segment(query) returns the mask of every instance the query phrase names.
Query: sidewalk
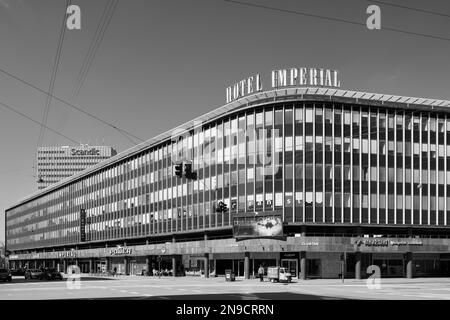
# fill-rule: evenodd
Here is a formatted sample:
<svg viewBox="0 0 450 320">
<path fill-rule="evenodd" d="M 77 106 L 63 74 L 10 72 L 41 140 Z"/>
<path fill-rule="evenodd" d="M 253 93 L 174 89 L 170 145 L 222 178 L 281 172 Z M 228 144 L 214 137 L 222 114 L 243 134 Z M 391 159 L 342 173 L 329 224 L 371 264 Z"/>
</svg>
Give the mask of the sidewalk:
<svg viewBox="0 0 450 320">
<path fill-rule="evenodd" d="M 165 276 L 157 277 L 159 276 L 124 275 L 120 275 L 112 276 L 114 275 L 91 274 L 81 274 L 82 277 L 87 277 L 111 279 L 124 280 L 140 280 L 145 281 L 149 280 L 189 282 L 194 281 L 224 283 L 228 283 L 232 284 L 234 282 L 226 282 L 225 277 L 222 276 L 206 278 L 203 276 L 185 276 L 181 277 Z M 417 284 L 448 283 L 450 286 L 450 278 L 414 278 L 410 279 L 404 278 L 381 278 L 384 284 Z M 342 285 L 342 279 L 306 279 L 308 280 L 293 279 L 291 284 L 323 285 Z M 344 279 L 344 284 L 365 284 L 368 279 L 364 279 L 358 280 L 351 278 L 349 279 Z M 256 283 L 254 284 L 260 283 L 258 279 L 245 279 L 242 277 L 237 277 L 235 282 Z M 264 283 L 269 283 L 268 279 L 264 278 Z"/>
</svg>

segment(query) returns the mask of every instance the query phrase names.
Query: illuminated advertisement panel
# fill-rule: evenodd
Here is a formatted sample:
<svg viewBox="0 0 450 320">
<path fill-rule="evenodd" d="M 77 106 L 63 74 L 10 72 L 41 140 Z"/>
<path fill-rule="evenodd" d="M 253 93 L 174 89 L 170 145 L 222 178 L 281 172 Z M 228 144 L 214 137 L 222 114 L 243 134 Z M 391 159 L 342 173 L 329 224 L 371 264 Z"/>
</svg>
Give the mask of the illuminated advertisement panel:
<svg viewBox="0 0 450 320">
<path fill-rule="evenodd" d="M 236 218 L 234 221 L 233 230 L 233 234 L 236 239 L 249 238 L 281 238 L 284 236 L 283 231 L 283 222 L 281 216 L 264 216 L 260 217 L 256 216 L 254 217 Z"/>
</svg>

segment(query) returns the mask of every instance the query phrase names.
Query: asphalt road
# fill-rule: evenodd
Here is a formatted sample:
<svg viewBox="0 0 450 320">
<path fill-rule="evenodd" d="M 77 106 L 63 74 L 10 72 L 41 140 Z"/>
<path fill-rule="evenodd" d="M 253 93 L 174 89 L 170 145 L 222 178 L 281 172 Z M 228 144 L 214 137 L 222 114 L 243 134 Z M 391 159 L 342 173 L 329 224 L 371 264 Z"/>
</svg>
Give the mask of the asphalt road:
<svg viewBox="0 0 450 320">
<path fill-rule="evenodd" d="M 167 277 L 157 278 L 151 277 L 129 276 L 130 277 L 104 278 L 82 277 L 78 286 L 68 286 L 66 279 L 62 281 L 50 281 L 26 280 L 21 277 L 14 277 L 12 283 L 6 283 L 0 282 L 0 300 L 35 300 L 68 299 L 155 299 L 163 300 L 174 299 L 209 300 L 270 300 L 274 299 L 293 300 L 323 300 L 346 299 L 368 299 L 409 300 L 423 299 L 440 300 L 450 300 L 450 278 L 410 279 L 381 279 L 381 287 L 377 289 L 371 289 L 367 287 L 366 280 L 347 280 L 343 283 L 339 280 L 296 280 L 289 284 L 262 282 L 253 279 L 249 280 L 238 279 L 234 282 L 226 282 L 224 278 L 215 278 L 185 277 L 177 278 Z"/>
</svg>

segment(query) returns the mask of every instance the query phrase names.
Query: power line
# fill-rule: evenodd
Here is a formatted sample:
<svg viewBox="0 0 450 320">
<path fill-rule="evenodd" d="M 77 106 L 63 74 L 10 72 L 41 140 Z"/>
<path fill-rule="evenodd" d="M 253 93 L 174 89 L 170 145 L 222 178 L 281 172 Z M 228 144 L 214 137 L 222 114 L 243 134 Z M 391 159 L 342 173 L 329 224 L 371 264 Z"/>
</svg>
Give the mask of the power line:
<svg viewBox="0 0 450 320">
<path fill-rule="evenodd" d="M 97 116 L 77 106 L 42 89 L 25 80 L 22 79 L 12 74 L 4 69 L 0 68 L 0 72 L 38 91 L 44 94 L 49 95 L 54 99 L 64 104 L 69 107 L 74 109 L 102 123 L 116 130 L 134 144 L 137 144 L 128 137 L 132 137 L 142 142 L 146 140 L 140 138 L 133 134 L 105 120 L 104 120 Z"/>
<path fill-rule="evenodd" d="M 50 82 L 48 92 L 53 93 L 57 73 L 59 66 L 65 34 L 66 26 L 65 27 L 66 17 L 66 9 L 70 4 L 72 0 L 67 0 L 66 5 L 64 9 L 64 13 L 60 32 L 58 40 L 57 49 L 52 70 Z M 45 130 L 44 126 L 47 124 L 49 111 L 52 99 L 50 95 L 47 95 L 44 110 L 42 121 L 43 125 L 41 127 L 39 134 L 37 144 L 38 148 L 42 143 L 44 138 Z"/>
<path fill-rule="evenodd" d="M 338 18 L 320 15 L 286 9 L 268 6 L 246 2 L 233 0 L 221 0 L 229 3 L 264 9 L 280 12 L 294 14 L 298 15 L 311 17 L 330 21 L 339 22 L 348 24 L 362 26 L 367 29 L 367 27 L 365 23 Z M 440 40 L 450 41 L 450 38 L 415 32 L 399 29 L 388 27 L 382 27 L 381 30 L 385 30 L 393 32 L 411 35 Z"/>
<path fill-rule="evenodd" d="M 0 101 L 0 105 L 21 116 L 41 126 L 42 126 L 46 127 L 44 128 L 58 135 L 63 137 L 68 140 L 75 143 L 76 144 L 78 144 L 78 141 L 75 140 L 54 129 L 51 128 L 46 125 L 43 124 L 43 123 L 33 119 L 25 114 L 21 112 L 9 105 Z"/>
<path fill-rule="evenodd" d="M 111 3 L 109 0 L 107 0 L 106 4 L 98 24 L 92 40 L 90 44 L 87 52 L 85 56 L 84 57 L 81 68 L 80 67 L 79 73 L 77 77 L 76 84 L 72 92 L 72 99 L 76 98 L 75 97 L 75 94 L 78 84 L 79 83 L 83 73 L 86 66 L 94 44 L 96 39 L 97 39 L 99 31 L 101 28 L 107 12 Z"/>
<path fill-rule="evenodd" d="M 368 0 L 366 1 L 371 2 L 385 5 L 400 8 L 415 11 L 423 13 L 445 17 L 446 17 L 450 18 L 450 14 L 446 14 L 433 11 L 426 10 L 417 8 L 410 7 L 402 5 L 395 4 L 383 1 L 375 0 Z"/>
<path fill-rule="evenodd" d="M 94 60 L 107 29 L 111 20 L 113 16 L 119 0 L 113 0 L 106 3 L 105 9 L 103 13 L 95 34 L 90 44 L 88 52 L 84 58 L 82 67 L 81 67 L 76 86 L 73 93 L 73 99 L 77 97 L 86 79 L 92 64 Z"/>
</svg>

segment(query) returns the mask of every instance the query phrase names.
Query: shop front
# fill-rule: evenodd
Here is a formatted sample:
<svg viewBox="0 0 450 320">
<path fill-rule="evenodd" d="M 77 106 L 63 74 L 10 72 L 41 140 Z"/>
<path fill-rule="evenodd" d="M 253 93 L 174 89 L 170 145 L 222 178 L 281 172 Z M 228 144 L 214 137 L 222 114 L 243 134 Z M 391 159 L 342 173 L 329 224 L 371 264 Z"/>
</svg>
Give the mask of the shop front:
<svg viewBox="0 0 450 320">
<path fill-rule="evenodd" d="M 129 266 L 129 273 L 132 275 L 144 275 L 150 270 L 147 270 L 146 258 L 144 257 L 133 257 L 130 259 Z"/>
<path fill-rule="evenodd" d="M 404 255 L 400 253 L 390 253 L 386 254 L 378 253 L 374 253 L 372 256 L 372 265 L 377 265 L 380 269 L 380 274 L 382 278 L 397 277 L 403 277 L 406 273 L 406 265 L 404 262 Z"/>
<path fill-rule="evenodd" d="M 111 260 L 111 269 L 110 267 L 111 272 L 112 272 L 117 275 L 123 275 L 127 274 L 126 266 L 127 268 L 126 262 L 124 257 L 112 257 Z"/>
<path fill-rule="evenodd" d="M 281 267 L 283 267 L 287 269 L 291 274 L 293 278 L 298 278 L 299 272 L 299 253 L 297 252 L 281 252 L 280 255 Z"/>
</svg>

